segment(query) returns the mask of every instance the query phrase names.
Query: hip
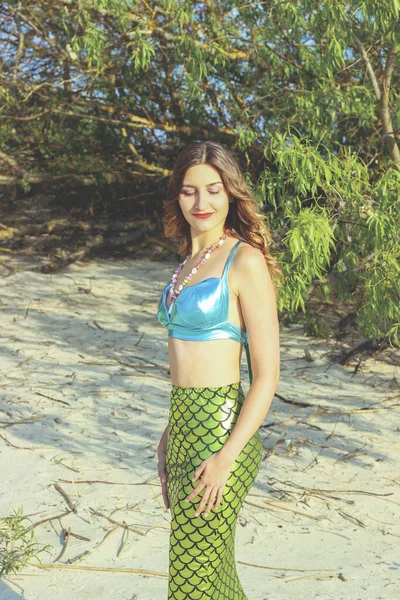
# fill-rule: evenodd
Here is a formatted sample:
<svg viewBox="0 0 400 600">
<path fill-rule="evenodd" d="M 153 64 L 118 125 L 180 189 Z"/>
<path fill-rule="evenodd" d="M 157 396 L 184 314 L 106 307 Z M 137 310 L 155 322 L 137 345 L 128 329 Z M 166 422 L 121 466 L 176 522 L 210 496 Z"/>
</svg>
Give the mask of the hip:
<svg viewBox="0 0 400 600">
<path fill-rule="evenodd" d="M 240 381 L 222 386 L 206 387 L 186 387 L 172 385 L 170 400 L 168 430 L 168 443 L 170 450 L 174 447 L 180 456 L 191 454 L 197 451 L 207 450 L 211 453 L 219 451 L 227 440 L 240 414 L 245 399 L 245 395 Z M 258 429 L 248 442 L 247 447 L 256 447 L 261 454 L 262 451 L 262 442 Z"/>
<path fill-rule="evenodd" d="M 199 387 L 188 387 L 172 385 L 170 396 L 169 419 L 169 432 L 175 427 L 189 431 L 194 426 L 202 422 L 204 429 L 215 429 L 215 423 L 220 423 L 223 429 L 228 430 L 236 421 L 240 413 L 245 397 L 240 380 L 223 386 Z"/>
</svg>

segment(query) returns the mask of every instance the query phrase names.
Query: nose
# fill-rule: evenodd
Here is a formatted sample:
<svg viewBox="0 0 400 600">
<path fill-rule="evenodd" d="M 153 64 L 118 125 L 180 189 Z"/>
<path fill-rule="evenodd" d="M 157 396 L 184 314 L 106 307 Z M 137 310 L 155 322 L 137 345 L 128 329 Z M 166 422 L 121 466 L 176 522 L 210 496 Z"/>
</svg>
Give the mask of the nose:
<svg viewBox="0 0 400 600">
<path fill-rule="evenodd" d="M 195 207 L 198 212 L 207 212 L 208 206 L 207 190 L 197 190 L 195 194 Z"/>
</svg>

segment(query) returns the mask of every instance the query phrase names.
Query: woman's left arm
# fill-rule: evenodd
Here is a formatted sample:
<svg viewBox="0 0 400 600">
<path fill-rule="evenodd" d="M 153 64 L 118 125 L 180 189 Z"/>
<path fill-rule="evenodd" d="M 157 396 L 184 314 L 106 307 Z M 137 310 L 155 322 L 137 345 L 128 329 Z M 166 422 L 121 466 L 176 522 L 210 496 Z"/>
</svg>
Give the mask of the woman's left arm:
<svg viewBox="0 0 400 600">
<path fill-rule="evenodd" d="M 276 297 L 270 273 L 261 250 L 245 244 L 236 254 L 235 269 L 239 300 L 248 336 L 250 354 L 253 376 L 253 380 L 246 395 L 240 414 L 228 438 L 223 447 L 218 453 L 229 462 L 234 462 L 244 447 L 261 425 L 268 411 L 274 396 L 280 373 L 279 324 Z"/>
<path fill-rule="evenodd" d="M 198 516 L 207 504 L 204 516 L 208 515 L 214 503 L 217 509 L 221 501 L 224 488 L 235 460 L 262 423 L 270 407 L 279 377 L 280 366 L 279 355 L 279 328 L 276 297 L 271 278 L 264 256 L 259 249 L 248 245 L 240 247 L 235 256 L 234 265 L 238 283 L 237 292 L 248 336 L 253 379 L 236 422 L 228 438 L 220 450 L 203 461 L 195 471 L 192 481 L 197 482 L 201 475 L 201 479 L 185 500 L 189 502 L 205 488 L 201 501 L 194 515 Z"/>
</svg>

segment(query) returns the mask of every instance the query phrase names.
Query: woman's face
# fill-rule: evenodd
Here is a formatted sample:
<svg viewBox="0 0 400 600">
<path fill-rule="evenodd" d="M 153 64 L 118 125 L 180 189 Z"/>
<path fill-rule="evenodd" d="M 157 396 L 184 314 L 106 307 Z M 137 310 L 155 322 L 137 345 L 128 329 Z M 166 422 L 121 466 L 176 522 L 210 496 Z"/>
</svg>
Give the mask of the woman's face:
<svg viewBox="0 0 400 600">
<path fill-rule="evenodd" d="M 206 164 L 200 164 L 189 168 L 184 177 L 179 197 L 179 204 L 186 220 L 193 229 L 198 232 L 208 232 L 214 229 L 219 233 L 222 233 L 228 213 L 229 207 L 229 197 L 219 173 L 217 169 L 210 165 Z M 195 216 L 198 214 L 209 215 L 206 219 Z"/>
</svg>

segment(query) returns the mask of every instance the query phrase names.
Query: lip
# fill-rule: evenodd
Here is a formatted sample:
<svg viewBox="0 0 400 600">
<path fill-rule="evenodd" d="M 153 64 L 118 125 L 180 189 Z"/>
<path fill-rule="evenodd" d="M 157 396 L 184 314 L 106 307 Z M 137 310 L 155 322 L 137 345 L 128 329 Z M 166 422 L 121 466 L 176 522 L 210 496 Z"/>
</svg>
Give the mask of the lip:
<svg viewBox="0 0 400 600">
<path fill-rule="evenodd" d="M 215 213 L 200 213 L 192 215 L 196 217 L 196 218 L 205 219 L 209 217 Z"/>
</svg>

